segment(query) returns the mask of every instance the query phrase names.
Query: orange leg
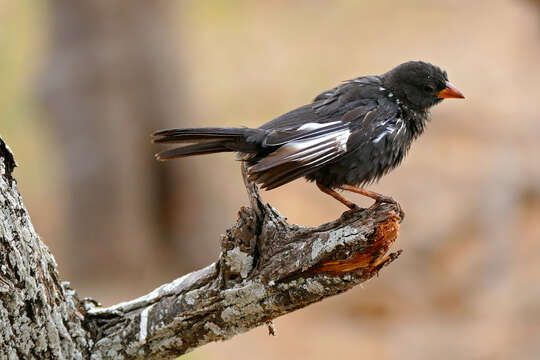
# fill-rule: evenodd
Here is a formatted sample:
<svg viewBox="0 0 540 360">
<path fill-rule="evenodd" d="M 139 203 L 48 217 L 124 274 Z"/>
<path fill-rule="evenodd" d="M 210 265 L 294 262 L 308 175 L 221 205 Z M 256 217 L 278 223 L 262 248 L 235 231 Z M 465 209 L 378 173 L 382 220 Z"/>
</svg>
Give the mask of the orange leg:
<svg viewBox="0 0 540 360">
<path fill-rule="evenodd" d="M 363 188 L 357 187 L 350 185 L 344 185 L 340 187 L 343 191 L 344 190 L 360 194 L 370 198 L 374 199 L 376 203 L 388 203 L 397 204 L 397 202 L 391 197 L 380 194 Z"/>
<path fill-rule="evenodd" d="M 397 205 L 399 208 L 399 204 L 391 197 L 380 194 L 363 188 L 357 187 L 350 185 L 342 185 L 339 189 L 356 193 L 366 196 L 375 200 L 375 202 L 372 207 L 380 203 L 389 203 Z M 343 196 L 334 190 L 320 183 L 316 183 L 319 189 L 323 192 L 331 196 L 346 206 L 350 209 L 355 211 L 363 209 L 359 207 L 359 206 L 348 200 Z M 401 208 L 400 209 L 400 213 L 402 213 Z"/>
<path fill-rule="evenodd" d="M 321 191 L 331 196 L 352 210 L 360 210 L 360 208 L 355 204 L 344 197 L 335 191 L 319 183 L 315 183 Z"/>
<path fill-rule="evenodd" d="M 400 205 L 400 204 L 391 197 L 387 196 L 368 190 L 350 185 L 342 185 L 340 189 L 360 194 L 366 196 L 375 200 L 375 203 L 370 207 L 372 208 L 376 207 L 380 203 L 387 203 L 395 205 L 398 209 L 401 220 L 404 220 L 405 214 Z"/>
</svg>

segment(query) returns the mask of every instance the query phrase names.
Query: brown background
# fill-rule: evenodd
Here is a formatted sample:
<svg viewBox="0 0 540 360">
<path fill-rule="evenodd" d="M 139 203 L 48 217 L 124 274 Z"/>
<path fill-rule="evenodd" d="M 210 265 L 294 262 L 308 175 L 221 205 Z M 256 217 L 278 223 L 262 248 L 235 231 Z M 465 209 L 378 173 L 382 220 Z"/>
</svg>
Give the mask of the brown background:
<svg viewBox="0 0 540 360">
<path fill-rule="evenodd" d="M 162 283 L 216 260 L 220 233 L 235 220 L 238 207 L 247 204 L 237 162 L 229 154 L 187 159 L 157 166 L 151 158 L 157 147 L 147 144 L 151 129 L 173 126 L 257 126 L 290 109 L 310 101 L 317 93 L 351 77 L 384 72 L 403 61 L 420 59 L 440 65 L 466 97 L 465 101 L 449 100 L 434 109 L 427 132 L 415 145 L 402 165 L 372 188 L 399 199 L 407 214 L 397 246 L 406 250 L 400 259 L 365 286 L 276 320 L 278 336 L 270 339 L 263 327 L 227 342 L 208 345 L 187 356 L 193 359 L 313 359 L 346 358 L 409 359 L 539 359 L 540 351 L 540 12 L 534 1 L 271 1 L 202 1 L 156 2 L 61 1 L 0 0 L 0 132 L 14 151 L 20 165 L 15 174 L 37 230 L 56 256 L 62 275 L 84 296 L 92 296 L 107 305 L 141 295 Z M 344 208 L 303 180 L 262 195 L 293 222 L 313 226 L 338 216 Z"/>
</svg>

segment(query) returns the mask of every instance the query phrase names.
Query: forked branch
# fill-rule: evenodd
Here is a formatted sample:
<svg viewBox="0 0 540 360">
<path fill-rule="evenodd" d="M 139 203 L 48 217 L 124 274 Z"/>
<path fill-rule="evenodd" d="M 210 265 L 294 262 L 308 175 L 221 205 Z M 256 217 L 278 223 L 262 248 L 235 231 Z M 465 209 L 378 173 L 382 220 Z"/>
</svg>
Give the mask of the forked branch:
<svg viewBox="0 0 540 360">
<path fill-rule="evenodd" d="M 160 287 L 143 297 L 106 308 L 96 307 L 87 302 L 86 325 L 93 336 L 92 359 L 132 359 L 173 358 L 209 342 L 226 339 L 266 323 L 275 318 L 349 289 L 371 278 L 398 256 L 401 251 L 386 255 L 397 238 L 401 219 L 398 205 L 380 203 L 369 209 L 345 213 L 337 220 L 312 228 L 289 224 L 273 207 L 262 202 L 256 186 L 246 181 L 251 207 L 240 208 L 237 222 L 221 237 L 221 255 L 217 261 L 203 269 L 193 272 Z"/>
</svg>

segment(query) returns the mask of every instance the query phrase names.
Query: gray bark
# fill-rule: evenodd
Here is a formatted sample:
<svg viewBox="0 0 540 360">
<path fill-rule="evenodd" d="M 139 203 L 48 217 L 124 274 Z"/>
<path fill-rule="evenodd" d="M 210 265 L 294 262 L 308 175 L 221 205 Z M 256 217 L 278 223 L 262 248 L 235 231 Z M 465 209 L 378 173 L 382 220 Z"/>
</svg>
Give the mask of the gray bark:
<svg viewBox="0 0 540 360">
<path fill-rule="evenodd" d="M 40 240 L 33 227 L 16 186 L 16 182 L 11 175 L 16 163 L 6 144 L 0 138 L 0 317 L 0 359 L 88 359 L 91 340 L 83 326 L 84 314 L 79 301 L 74 291 L 60 281 L 56 263 L 48 249 Z"/>
<path fill-rule="evenodd" d="M 60 281 L 53 257 L 34 231 L 11 174 L 15 163 L 3 141 L 0 148 L 0 201 L 3 205 L 0 220 L 0 259 L 2 263 L 0 277 L 0 359 L 169 359 L 212 341 L 223 340 L 268 322 L 277 317 L 344 291 L 371 278 L 399 255 L 401 251 L 385 255 L 397 237 L 402 216 L 398 205 L 378 204 L 368 209 L 345 213 L 337 220 L 312 228 L 290 225 L 275 209 L 261 201 L 255 185 L 246 183 L 251 205 L 240 209 L 237 222 L 221 237 L 221 255 L 215 263 L 163 285 L 141 298 L 104 308 L 89 300 L 81 302 L 74 291 Z"/>
</svg>

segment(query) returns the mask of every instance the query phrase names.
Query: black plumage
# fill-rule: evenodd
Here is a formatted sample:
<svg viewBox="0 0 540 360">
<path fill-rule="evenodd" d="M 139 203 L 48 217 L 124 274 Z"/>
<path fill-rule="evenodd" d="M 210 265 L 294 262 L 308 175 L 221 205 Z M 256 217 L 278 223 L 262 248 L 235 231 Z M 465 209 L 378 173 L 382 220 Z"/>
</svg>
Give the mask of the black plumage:
<svg viewBox="0 0 540 360">
<path fill-rule="evenodd" d="M 180 157 L 229 151 L 238 153 L 238 159 L 247 161 L 249 178 L 268 190 L 283 185 L 300 177 L 316 182 L 320 189 L 352 208 L 357 207 L 332 189 L 341 189 L 357 192 L 371 197 L 378 201 L 391 201 L 391 199 L 358 187 L 375 181 L 392 169 L 399 165 L 414 139 L 421 135 L 429 118 L 429 108 L 445 98 L 463 98 L 462 94 L 448 82 L 446 72 L 429 63 L 417 61 L 402 64 L 383 75 L 361 77 L 347 81 L 336 87 L 317 96 L 312 103 L 293 110 L 255 129 L 247 128 L 188 128 L 157 131 L 153 135 L 153 141 L 159 143 L 185 143 L 189 145 L 161 152 L 156 155 L 158 160 L 167 160 Z"/>
</svg>

